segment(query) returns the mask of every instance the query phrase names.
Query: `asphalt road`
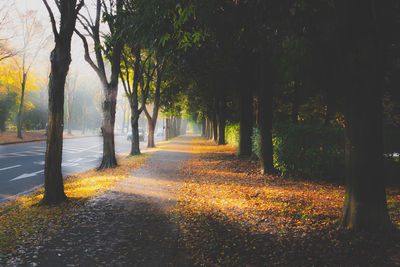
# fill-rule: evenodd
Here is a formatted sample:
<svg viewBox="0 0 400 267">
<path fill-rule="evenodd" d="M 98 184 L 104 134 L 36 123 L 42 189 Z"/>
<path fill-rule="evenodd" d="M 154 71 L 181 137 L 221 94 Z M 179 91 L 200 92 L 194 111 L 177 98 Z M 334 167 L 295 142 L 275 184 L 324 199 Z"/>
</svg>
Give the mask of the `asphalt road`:
<svg viewBox="0 0 400 267">
<path fill-rule="evenodd" d="M 29 190 L 36 186 L 43 184 L 44 178 L 44 162 L 46 146 L 44 141 L 39 143 L 31 143 L 0 146 L 0 202 L 12 196 Z M 83 138 L 64 139 L 63 148 L 63 154 L 62 171 L 64 176 L 69 174 L 78 173 L 96 167 L 100 164 L 102 153 L 102 137 L 81 137 Z M 130 143 L 125 136 L 115 136 L 116 153 L 129 153 L 130 149 Z M 146 146 L 146 142 L 141 142 L 139 147 L 143 148 Z"/>
</svg>

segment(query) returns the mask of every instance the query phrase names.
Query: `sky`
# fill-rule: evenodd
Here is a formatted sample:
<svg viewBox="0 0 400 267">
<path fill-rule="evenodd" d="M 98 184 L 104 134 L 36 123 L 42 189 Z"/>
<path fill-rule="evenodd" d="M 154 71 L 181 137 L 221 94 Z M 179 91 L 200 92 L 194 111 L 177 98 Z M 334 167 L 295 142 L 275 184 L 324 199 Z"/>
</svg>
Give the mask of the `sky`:
<svg viewBox="0 0 400 267">
<path fill-rule="evenodd" d="M 72 62 L 70 66 L 70 71 L 73 73 L 79 73 L 79 76 L 89 78 L 97 78 L 96 74 L 95 74 L 91 68 L 84 59 L 84 54 L 81 40 L 74 34 L 72 42 L 72 50 L 71 54 L 72 58 Z M 41 23 L 47 28 L 48 34 L 52 34 L 50 21 L 48 13 L 42 0 L 14 0 L 14 5 L 16 9 L 20 10 L 20 12 L 24 12 L 28 10 L 33 10 L 37 12 L 37 16 Z M 49 57 L 50 53 L 54 46 L 53 38 L 51 35 L 51 41 L 48 46 L 44 48 L 41 52 L 41 57 L 37 61 L 38 67 L 35 69 L 40 69 L 41 72 L 47 72 L 50 64 Z M 58 10 L 54 8 L 53 10 L 57 22 Z M 54 0 L 48 0 L 49 5 L 54 6 Z M 14 24 L 10 21 L 11 27 Z M 18 42 L 18 40 L 16 39 L 13 41 Z M 0 2 L 4 1 L 8 0 L 0 0 Z"/>
</svg>

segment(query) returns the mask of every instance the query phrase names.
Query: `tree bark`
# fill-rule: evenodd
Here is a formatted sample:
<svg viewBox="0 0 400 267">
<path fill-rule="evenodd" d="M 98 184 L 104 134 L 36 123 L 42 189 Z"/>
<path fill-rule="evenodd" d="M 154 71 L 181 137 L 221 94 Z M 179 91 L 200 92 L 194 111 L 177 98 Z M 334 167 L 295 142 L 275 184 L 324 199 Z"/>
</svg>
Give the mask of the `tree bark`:
<svg viewBox="0 0 400 267">
<path fill-rule="evenodd" d="M 118 89 L 116 85 L 109 84 L 104 91 L 105 95 L 102 107 L 103 115 L 101 130 L 103 137 L 103 154 L 102 161 L 98 169 L 99 170 L 110 168 L 117 166 L 117 163 L 115 155 L 114 129 L 115 125 L 115 121 L 116 105 Z"/>
<path fill-rule="evenodd" d="M 152 148 L 155 147 L 154 132 L 155 134 L 155 126 L 152 120 L 148 120 L 148 142 L 147 146 L 148 148 Z"/>
<path fill-rule="evenodd" d="M 225 117 L 226 102 L 226 98 L 227 97 L 223 96 L 218 99 L 217 107 L 218 109 L 217 113 L 218 133 L 218 145 L 224 145 L 226 144 L 225 137 L 226 115 Z"/>
<path fill-rule="evenodd" d="M 218 124 L 216 112 L 214 112 L 212 116 L 213 122 L 212 120 L 213 128 L 213 140 L 217 142 L 218 140 Z"/>
<path fill-rule="evenodd" d="M 60 18 L 60 28 L 58 32 L 54 16 L 46 0 L 43 0 L 50 16 L 55 42 L 55 47 L 51 53 L 50 59 L 51 63 L 51 68 L 49 80 L 49 105 L 48 130 L 45 159 L 44 178 L 44 196 L 40 204 L 56 204 L 66 200 L 66 196 L 64 192 L 63 180 L 61 168 L 62 158 L 63 130 L 64 110 L 64 90 L 65 82 L 71 60 L 71 39 L 75 26 L 77 15 L 83 4 L 81 0 L 78 5 L 76 0 L 62 0 L 59 2 Z"/>
<path fill-rule="evenodd" d="M 131 146 L 131 150 L 130 155 L 134 156 L 135 155 L 139 155 L 141 154 L 140 150 L 139 133 L 139 115 L 140 115 L 137 109 L 136 108 L 136 112 L 133 112 L 131 118 L 132 135 Z"/>
<path fill-rule="evenodd" d="M 101 46 L 100 35 L 100 31 L 101 9 L 102 1 L 98 0 L 96 2 L 96 16 L 94 21 L 87 19 L 83 19 L 89 24 L 83 24 L 84 28 L 93 39 L 95 50 L 94 48 L 97 65 L 96 65 L 91 58 L 86 37 L 77 30 L 74 30 L 82 40 L 85 52 L 85 59 L 97 74 L 103 86 L 104 98 L 102 108 L 103 115 L 101 128 L 103 139 L 103 155 L 101 163 L 97 170 L 115 167 L 117 163 L 115 155 L 114 130 L 115 122 L 115 116 L 118 88 L 118 80 L 120 72 L 120 64 L 122 51 L 124 43 L 121 38 L 119 30 L 121 30 L 114 26 L 120 22 L 123 4 L 123 0 L 115 0 L 115 22 L 108 22 L 110 31 L 113 36 L 111 45 L 113 49 L 111 55 L 108 59 L 111 65 L 111 74 L 110 81 L 108 81 L 106 72 L 105 70 L 103 50 L 98 48 Z"/>
<path fill-rule="evenodd" d="M 378 35 L 379 29 L 376 19 L 379 15 L 374 8 L 382 4 L 375 1 L 370 5 L 361 0 L 348 3 L 345 8 L 349 25 L 346 29 L 348 39 L 346 40 L 347 48 L 345 52 L 348 60 L 345 66 L 349 67 L 348 78 L 350 86 L 346 91 L 345 114 L 346 125 L 345 132 L 346 188 L 344 205 L 340 223 L 341 227 L 357 231 L 367 231 L 371 232 L 386 231 L 392 228 L 387 208 L 383 169 L 382 107 L 381 100 L 382 96 L 383 72 L 379 43 L 381 39 Z"/>
<path fill-rule="evenodd" d="M 273 174 L 275 170 L 273 163 L 273 152 L 272 131 L 273 109 L 272 111 L 273 98 L 273 94 L 272 89 L 273 85 L 272 76 L 273 78 L 272 70 L 270 66 L 270 56 L 265 55 L 260 57 L 259 64 L 259 70 L 257 80 L 258 84 L 257 85 L 259 93 L 259 109 L 258 118 L 260 134 L 260 156 L 261 174 Z"/>
<path fill-rule="evenodd" d="M 23 139 L 22 138 L 22 115 L 24 99 L 25 90 L 26 84 L 27 75 L 28 74 L 24 73 L 23 74 L 21 85 L 21 93 L 20 104 L 17 116 L 17 138 Z"/>
<path fill-rule="evenodd" d="M 271 88 L 266 88 L 265 83 L 261 89 L 260 95 L 259 116 L 260 142 L 260 156 L 261 174 L 269 174 L 274 173 L 273 156 L 272 130 L 272 95 Z"/>
<path fill-rule="evenodd" d="M 252 140 L 251 142 L 252 130 L 253 111 L 252 104 L 252 93 L 250 89 L 246 88 L 241 88 L 240 93 L 240 119 L 239 144 L 238 157 L 250 157 L 252 154 Z"/>
<path fill-rule="evenodd" d="M 202 118 L 202 122 L 201 135 L 202 137 L 206 137 L 206 120 L 203 116 Z"/>
</svg>

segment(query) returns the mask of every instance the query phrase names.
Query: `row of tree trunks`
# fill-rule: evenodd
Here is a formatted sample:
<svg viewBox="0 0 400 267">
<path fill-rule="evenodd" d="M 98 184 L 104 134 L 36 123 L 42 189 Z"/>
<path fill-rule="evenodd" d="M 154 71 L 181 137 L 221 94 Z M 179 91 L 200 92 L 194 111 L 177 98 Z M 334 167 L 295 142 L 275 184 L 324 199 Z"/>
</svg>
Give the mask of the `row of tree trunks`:
<svg viewBox="0 0 400 267">
<path fill-rule="evenodd" d="M 206 138 L 215 140 L 219 145 L 225 145 L 225 138 L 226 116 L 225 112 L 226 106 L 226 99 L 225 94 L 221 93 L 215 97 L 214 102 L 214 112 L 202 118 L 202 126 L 201 135 Z"/>
<path fill-rule="evenodd" d="M 165 134 L 166 140 L 168 140 L 183 134 L 182 129 L 182 119 L 181 117 L 177 117 L 173 116 L 171 117 L 167 117 L 166 119 L 165 130 Z"/>
</svg>

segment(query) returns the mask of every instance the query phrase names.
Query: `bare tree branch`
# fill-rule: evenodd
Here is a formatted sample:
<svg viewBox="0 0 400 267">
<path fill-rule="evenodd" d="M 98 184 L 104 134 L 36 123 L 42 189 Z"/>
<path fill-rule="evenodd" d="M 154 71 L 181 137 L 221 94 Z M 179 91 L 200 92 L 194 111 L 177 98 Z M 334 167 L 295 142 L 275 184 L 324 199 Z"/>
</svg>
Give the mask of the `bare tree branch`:
<svg viewBox="0 0 400 267">
<path fill-rule="evenodd" d="M 47 0 L 42 0 L 45 5 L 46 8 L 49 14 L 51 22 L 53 32 L 55 39 L 58 39 L 59 35 L 59 33 L 58 33 L 55 20 L 54 15 L 49 5 L 48 4 Z M 56 3 L 57 5 L 57 0 Z"/>
<path fill-rule="evenodd" d="M 78 15 L 80 10 L 85 4 L 84 5 L 84 0 L 80 0 L 80 1 L 75 10 L 76 14 L 76 17 Z"/>
<path fill-rule="evenodd" d="M 107 84 L 107 81 L 103 78 L 105 77 L 101 70 L 98 67 L 93 61 L 91 57 L 89 52 L 89 48 L 88 43 L 86 37 L 82 34 L 76 29 L 75 28 L 75 33 L 80 37 L 83 43 L 85 56 L 85 59 L 93 69 L 99 77 L 102 82 L 103 83 Z"/>
</svg>

